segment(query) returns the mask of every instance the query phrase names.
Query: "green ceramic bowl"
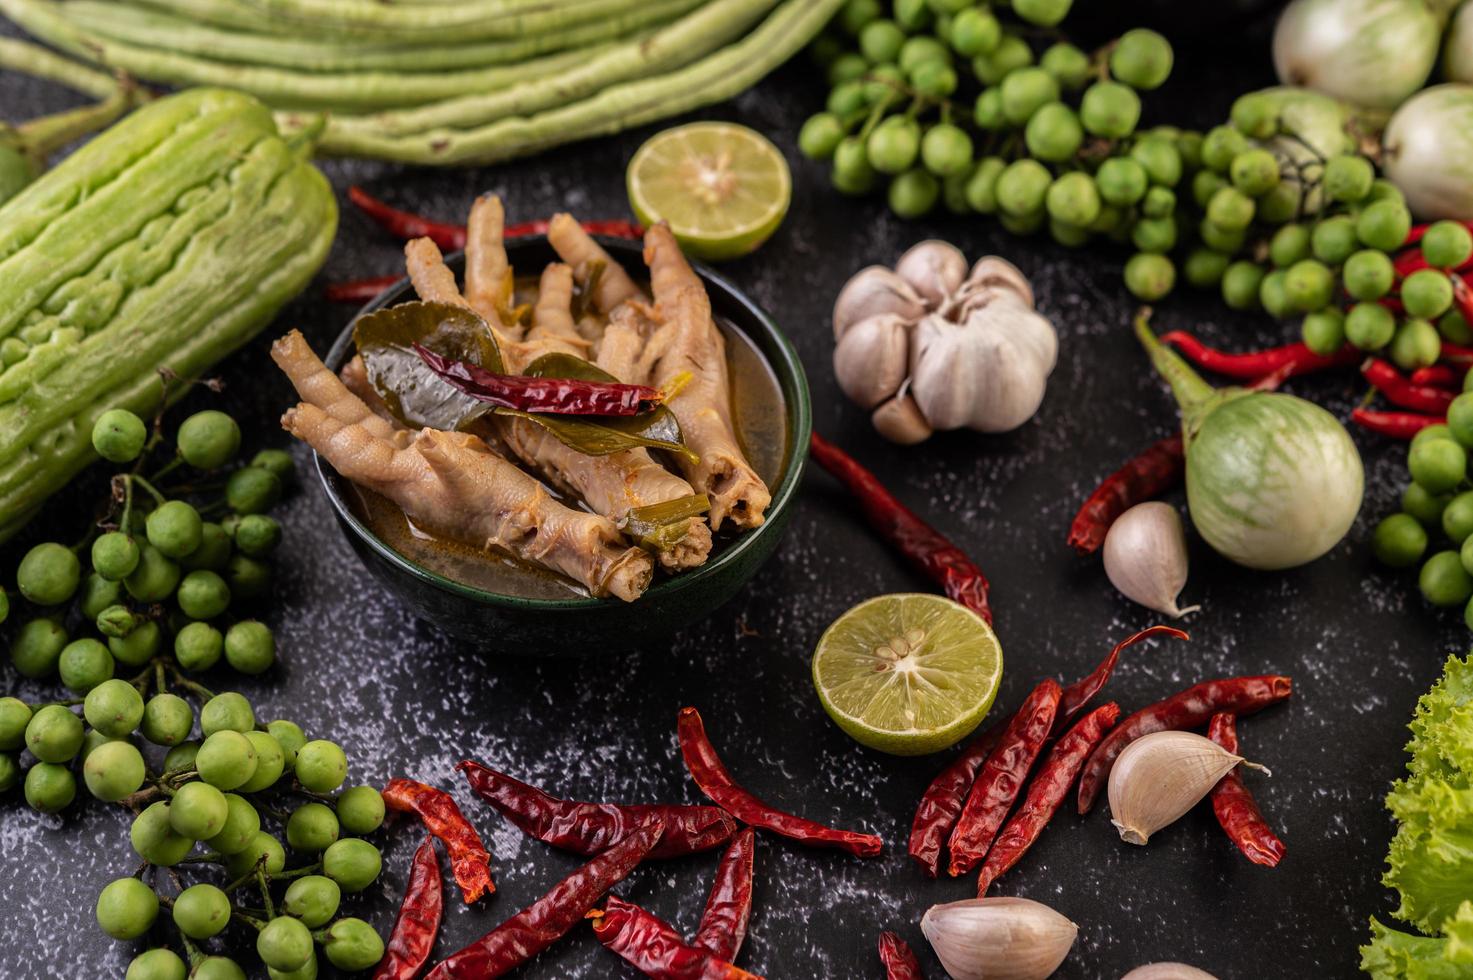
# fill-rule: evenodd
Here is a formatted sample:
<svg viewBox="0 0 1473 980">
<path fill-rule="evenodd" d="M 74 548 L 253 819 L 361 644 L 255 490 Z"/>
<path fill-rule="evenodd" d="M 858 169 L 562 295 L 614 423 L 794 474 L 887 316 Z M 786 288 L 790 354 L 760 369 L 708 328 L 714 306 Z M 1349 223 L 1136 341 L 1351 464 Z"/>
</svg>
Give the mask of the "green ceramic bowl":
<svg viewBox="0 0 1473 980">
<path fill-rule="evenodd" d="M 579 655 L 638 646 L 657 641 L 705 617 L 739 593 L 777 548 L 795 507 L 811 430 L 811 405 L 806 379 L 798 356 L 786 337 L 758 306 L 719 275 L 699 265 L 695 268 L 706 286 L 714 310 L 750 338 L 775 373 L 787 406 L 786 429 L 787 451 L 763 526 L 737 536 L 719 535 L 710 560 L 700 568 L 674 576 L 660 575 L 641 598 L 631 604 L 608 598 L 535 599 L 499 594 L 464 585 L 413 563 L 376 536 L 355 514 L 343 496 L 344 480 L 320 457 L 315 458 L 318 474 L 347 539 L 373 575 L 420 616 L 448 634 L 498 654 Z M 543 236 L 507 243 L 513 267 L 538 271 L 557 257 Z M 638 242 L 603 238 L 602 246 L 640 279 L 646 274 Z M 407 279 L 391 287 L 361 310 L 360 315 L 415 298 Z M 337 371 L 353 353 L 351 322 L 343 331 L 325 359 L 328 366 Z M 454 255 L 448 261 L 459 273 L 463 259 Z"/>
</svg>

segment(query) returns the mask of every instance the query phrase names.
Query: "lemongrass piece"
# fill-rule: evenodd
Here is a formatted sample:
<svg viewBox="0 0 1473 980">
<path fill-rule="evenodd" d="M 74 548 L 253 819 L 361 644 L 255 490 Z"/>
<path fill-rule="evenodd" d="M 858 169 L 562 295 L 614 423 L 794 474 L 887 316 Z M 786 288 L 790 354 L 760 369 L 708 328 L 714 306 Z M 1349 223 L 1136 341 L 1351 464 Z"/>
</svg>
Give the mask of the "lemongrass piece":
<svg viewBox="0 0 1473 980">
<path fill-rule="evenodd" d="M 570 103 L 618 83 L 681 67 L 722 47 L 741 34 L 776 4 L 777 0 L 715 0 L 651 34 L 586 53 L 551 83 L 536 76 L 518 84 L 475 91 L 433 104 L 357 118 L 342 118 L 336 123 L 343 132 L 362 130 L 379 134 L 405 135 L 438 128 L 457 128 L 488 123 L 513 116 L 524 116 Z"/>
<path fill-rule="evenodd" d="M 615 133 L 722 101 L 749 88 L 804 47 L 846 0 L 786 0 L 743 40 L 675 72 L 610 87 L 589 98 L 529 117 L 506 119 L 467 130 L 435 130 L 409 137 L 341 132 L 331 119 L 316 146 L 319 153 L 365 156 L 407 163 L 444 166 L 495 162 L 527 156 L 568 142 Z M 277 118 L 287 133 L 301 128 L 305 119 L 289 114 Z"/>
<path fill-rule="evenodd" d="M 1262 769 L 1204 737 L 1190 732 L 1170 730 L 1146 735 L 1130 743 L 1113 763 L 1108 782 L 1108 796 L 1112 820 L 1124 842 L 1145 845 L 1152 834 L 1177 820 L 1207 795 L 1224 776 L 1240 763 Z"/>
<path fill-rule="evenodd" d="M 191 13 L 173 13 L 101 0 L 67 0 L 62 7 L 68 17 L 107 39 L 218 62 L 283 68 L 298 72 L 320 73 L 343 72 L 363 73 L 400 72 L 413 74 L 481 68 L 518 62 L 562 51 L 588 48 L 635 33 L 683 14 L 703 0 L 657 0 L 625 17 L 576 25 L 564 31 L 509 39 L 463 43 L 457 38 L 426 38 L 411 43 L 375 40 L 288 37 L 268 34 L 268 24 L 219 24 Z"/>
<path fill-rule="evenodd" d="M 1159 501 L 1149 501 L 1131 507 L 1110 526 L 1103 547 L 1103 563 L 1108 579 L 1123 596 L 1152 610 L 1178 618 L 1198 610 L 1200 606 L 1179 607 L 1176 599 L 1186 583 L 1188 574 L 1188 551 L 1183 523 L 1175 507 Z"/>
<path fill-rule="evenodd" d="M 992 897 L 966 900 L 932 906 L 921 919 L 921 929 L 952 980 L 1043 980 L 1053 974 L 1068 954 L 1077 936 L 1078 927 L 1063 915 L 1038 902 L 1018 897 Z"/>
</svg>

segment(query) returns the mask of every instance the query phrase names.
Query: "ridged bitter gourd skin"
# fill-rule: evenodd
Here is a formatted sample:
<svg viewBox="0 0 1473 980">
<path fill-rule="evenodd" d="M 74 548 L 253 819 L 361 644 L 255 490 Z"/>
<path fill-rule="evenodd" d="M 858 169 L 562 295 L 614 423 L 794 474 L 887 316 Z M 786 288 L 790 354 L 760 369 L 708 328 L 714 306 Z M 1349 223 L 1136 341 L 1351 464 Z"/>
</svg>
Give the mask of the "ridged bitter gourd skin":
<svg viewBox="0 0 1473 980">
<path fill-rule="evenodd" d="M 158 409 L 163 393 L 160 368 L 186 379 L 199 376 L 266 326 L 282 306 L 305 287 L 327 256 L 337 225 L 336 201 L 325 178 L 278 135 L 269 110 L 247 94 L 195 88 L 146 105 L 83 147 L 0 208 L 0 541 L 15 533 L 43 502 L 95 458 L 89 436 L 96 417 L 111 407 L 125 407 L 146 418 Z"/>
</svg>

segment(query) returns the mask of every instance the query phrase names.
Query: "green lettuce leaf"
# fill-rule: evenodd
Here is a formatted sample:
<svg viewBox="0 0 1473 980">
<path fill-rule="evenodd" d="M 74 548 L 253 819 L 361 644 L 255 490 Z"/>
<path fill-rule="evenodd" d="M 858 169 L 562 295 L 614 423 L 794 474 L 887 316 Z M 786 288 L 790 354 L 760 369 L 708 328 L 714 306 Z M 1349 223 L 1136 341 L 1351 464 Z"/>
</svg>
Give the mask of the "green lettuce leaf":
<svg viewBox="0 0 1473 980">
<path fill-rule="evenodd" d="M 1428 938 L 1409 934 L 1387 927 L 1373 917 L 1371 921 L 1372 940 L 1370 944 L 1361 948 L 1361 969 L 1375 980 L 1470 980 L 1473 976 L 1473 968 L 1447 959 L 1452 940 Z"/>
<path fill-rule="evenodd" d="M 1412 756 L 1409 768 L 1413 776 L 1434 776 L 1467 786 L 1473 777 L 1473 655 L 1463 659 L 1451 656 L 1447 660 L 1442 678 L 1421 698 L 1409 727 L 1414 736 L 1407 747 Z"/>
</svg>

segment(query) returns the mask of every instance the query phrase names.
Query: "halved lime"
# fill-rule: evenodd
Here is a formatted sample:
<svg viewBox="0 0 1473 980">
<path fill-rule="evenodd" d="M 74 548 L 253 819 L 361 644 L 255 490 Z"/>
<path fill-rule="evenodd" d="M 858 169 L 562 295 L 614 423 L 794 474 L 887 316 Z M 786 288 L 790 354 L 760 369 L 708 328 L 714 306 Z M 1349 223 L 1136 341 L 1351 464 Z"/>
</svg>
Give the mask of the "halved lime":
<svg viewBox="0 0 1473 980">
<path fill-rule="evenodd" d="M 865 746 L 896 755 L 917 755 L 935 752 L 957 743 L 982 721 L 996 697 L 1002 674 L 1002 651 L 993 630 L 977 613 L 939 595 L 905 593 L 877 596 L 850 609 L 832 623 L 820 639 L 812 661 L 813 682 L 826 712 L 841 729 Z"/>
<path fill-rule="evenodd" d="M 632 209 L 642 223 L 649 225 L 665 219 L 687 255 L 708 260 L 730 259 L 750 253 L 765 241 L 781 223 L 791 202 L 791 175 L 784 157 L 768 139 L 748 127 L 722 122 L 697 122 L 661 131 L 642 145 L 630 161 L 625 179 Z"/>
</svg>

